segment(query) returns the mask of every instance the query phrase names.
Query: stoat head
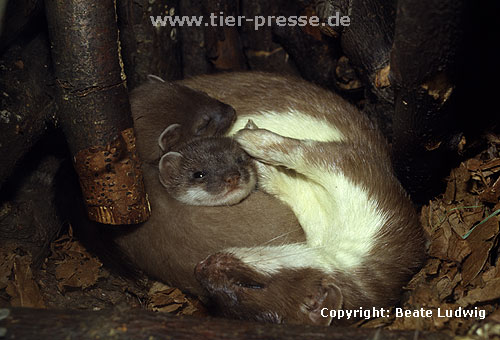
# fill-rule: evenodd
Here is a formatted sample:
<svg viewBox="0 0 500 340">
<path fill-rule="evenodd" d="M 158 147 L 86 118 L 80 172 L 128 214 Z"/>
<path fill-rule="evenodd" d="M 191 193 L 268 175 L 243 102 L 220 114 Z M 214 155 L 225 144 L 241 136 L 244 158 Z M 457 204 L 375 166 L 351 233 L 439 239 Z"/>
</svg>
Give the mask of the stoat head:
<svg viewBox="0 0 500 340">
<path fill-rule="evenodd" d="M 207 206 L 230 205 L 238 203 L 249 195 L 256 185 L 257 177 L 254 163 L 250 156 L 243 150 L 230 137 L 207 137 L 195 139 L 183 145 L 176 151 L 167 152 L 160 160 L 159 165 L 160 181 L 172 197 L 184 203 L 191 205 L 202 205 Z"/>
<path fill-rule="evenodd" d="M 343 297 L 341 292 L 330 277 L 321 270 L 313 268 L 284 268 L 272 273 L 260 272 L 249 266 L 232 254 L 227 252 L 222 252 L 210 256 L 198 264 L 195 269 L 195 276 L 208 293 L 215 313 L 226 317 L 276 323 L 328 325 L 333 321 L 328 311 L 334 309 L 341 309 L 343 302 Z"/>
</svg>

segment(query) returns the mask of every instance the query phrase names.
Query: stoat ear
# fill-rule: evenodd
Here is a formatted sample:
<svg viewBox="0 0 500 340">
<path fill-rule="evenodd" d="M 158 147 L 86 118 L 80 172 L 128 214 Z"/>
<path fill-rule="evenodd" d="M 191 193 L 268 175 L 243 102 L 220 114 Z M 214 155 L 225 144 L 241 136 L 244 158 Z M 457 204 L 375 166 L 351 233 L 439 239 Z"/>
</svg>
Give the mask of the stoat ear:
<svg viewBox="0 0 500 340">
<path fill-rule="evenodd" d="M 173 167 L 176 167 L 179 163 L 182 157 L 182 155 L 178 152 L 169 152 L 164 155 L 161 158 L 159 162 L 159 178 L 162 185 L 168 188 L 168 186 L 165 180 L 165 175 L 167 175 L 171 172 Z"/>
<path fill-rule="evenodd" d="M 169 152 L 167 153 L 161 157 L 159 164 L 159 169 L 160 173 L 168 172 L 172 166 L 173 166 L 177 165 L 180 161 L 182 157 L 182 155 L 178 152 Z"/>
<path fill-rule="evenodd" d="M 326 279 L 323 279 L 320 285 L 317 287 L 316 292 L 305 301 L 306 311 L 310 320 L 316 325 L 330 325 L 332 321 L 332 317 L 330 315 L 330 310 L 337 310 L 341 308 L 343 304 L 343 296 L 338 286 Z M 326 307 L 326 310 L 322 312 Z"/>
<path fill-rule="evenodd" d="M 179 140 L 181 136 L 180 124 L 173 124 L 169 126 L 159 135 L 158 140 L 158 144 L 162 151 L 165 152 L 169 151 L 172 146 L 176 144 Z"/>
<path fill-rule="evenodd" d="M 165 83 L 165 79 L 164 81 L 161 77 L 155 75 L 149 74 L 147 76 L 147 80 L 152 83 L 159 83 L 157 82 Z"/>
</svg>

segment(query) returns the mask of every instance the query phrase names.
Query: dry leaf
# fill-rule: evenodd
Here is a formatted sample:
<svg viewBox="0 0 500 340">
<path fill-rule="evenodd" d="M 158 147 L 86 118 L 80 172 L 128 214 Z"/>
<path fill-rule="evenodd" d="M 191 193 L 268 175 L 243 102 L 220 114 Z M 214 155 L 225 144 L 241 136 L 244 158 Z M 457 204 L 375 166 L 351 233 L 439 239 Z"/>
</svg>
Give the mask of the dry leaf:
<svg viewBox="0 0 500 340">
<path fill-rule="evenodd" d="M 96 283 L 100 276 L 100 268 L 102 267 L 102 263 L 94 257 L 90 257 L 86 259 L 71 258 L 57 264 L 56 271 L 56 277 L 59 281 L 58 286 L 62 290 L 66 287 L 70 287 L 86 289 Z"/>
<path fill-rule="evenodd" d="M 9 277 L 11 276 L 14 263 L 14 259 L 16 255 L 14 252 L 15 249 L 12 247 L 9 248 L 7 247 L 0 252 L 0 290 L 6 288 L 9 281 Z"/>
<path fill-rule="evenodd" d="M 499 172 L 500 170 L 500 159 L 498 158 L 496 158 L 485 162 L 480 166 L 480 170 L 484 171 L 488 170 L 493 173 Z"/>
<path fill-rule="evenodd" d="M 13 270 L 14 274 L 14 280 L 9 282 L 6 291 L 11 297 L 10 304 L 13 306 L 22 307 L 45 308 L 45 304 L 42 297 L 38 286 L 34 280 L 31 268 L 31 255 L 19 256 L 17 255 L 14 260 Z"/>
<path fill-rule="evenodd" d="M 58 286 L 61 291 L 66 287 L 80 288 L 85 289 L 95 284 L 101 275 L 100 269 L 103 265 L 97 258 L 90 255 L 80 242 L 72 239 L 72 234 L 70 229 L 70 233 L 53 242 L 52 247 L 52 253 L 51 257 L 59 259 L 56 263 L 55 275 L 58 281 Z"/>
<path fill-rule="evenodd" d="M 448 223 L 446 223 L 447 228 L 440 228 L 434 233 L 432 243 L 429 249 L 429 255 L 443 260 L 448 260 L 456 262 L 461 263 L 466 256 L 470 254 L 470 249 L 468 243 L 464 240 L 463 240 L 450 228 Z"/>
<path fill-rule="evenodd" d="M 461 263 L 465 258 L 467 256 L 471 253 L 471 250 L 468 243 L 459 236 L 458 236 L 454 230 L 450 230 L 451 236 L 450 234 L 450 239 L 448 251 L 446 259 L 459 263 Z"/>
<path fill-rule="evenodd" d="M 496 278 L 491 280 L 486 283 L 485 287 L 481 288 L 477 288 L 469 291 L 467 295 L 461 299 L 457 301 L 457 305 L 458 304 L 463 307 L 480 302 L 491 301 L 500 298 L 500 278 Z"/>
<path fill-rule="evenodd" d="M 467 164 L 461 163 L 459 167 L 452 170 L 449 178 L 446 190 L 444 196 L 444 201 L 449 204 L 453 202 L 457 202 L 463 199 L 464 196 L 468 195 L 468 186 L 467 184 L 470 179 L 471 175 L 466 166 Z"/>
<path fill-rule="evenodd" d="M 149 290 L 148 295 L 149 295 L 148 308 L 154 311 L 165 312 L 171 313 L 176 312 L 177 315 L 204 315 L 203 307 L 199 304 L 195 305 L 192 301 L 183 294 L 179 289 L 170 287 L 159 282 L 154 282 Z"/>
<path fill-rule="evenodd" d="M 438 297 L 441 301 L 452 295 L 453 292 L 458 283 L 461 281 L 461 275 L 458 271 L 457 267 L 453 265 L 447 264 L 447 268 L 443 268 L 443 274 L 438 278 L 436 283 L 436 287 L 438 291 Z"/>
<path fill-rule="evenodd" d="M 480 200 L 483 202 L 492 203 L 496 203 L 499 201 L 500 195 L 500 177 L 496 179 L 496 181 L 491 186 L 483 191 L 479 196 Z"/>
<path fill-rule="evenodd" d="M 148 304 L 148 308 L 154 311 L 168 312 L 169 313 L 177 311 L 182 308 L 185 303 L 187 303 L 187 298 L 179 289 L 170 287 L 156 281 L 151 288 L 149 292 L 150 297 Z"/>
<path fill-rule="evenodd" d="M 473 230 L 469 237 L 466 240 L 472 250 L 470 256 L 463 262 L 462 275 L 465 285 L 472 281 L 480 272 L 487 260 L 491 249 L 494 243 L 492 239 L 497 233 L 498 235 L 499 227 L 498 216 L 490 219 Z"/>
</svg>

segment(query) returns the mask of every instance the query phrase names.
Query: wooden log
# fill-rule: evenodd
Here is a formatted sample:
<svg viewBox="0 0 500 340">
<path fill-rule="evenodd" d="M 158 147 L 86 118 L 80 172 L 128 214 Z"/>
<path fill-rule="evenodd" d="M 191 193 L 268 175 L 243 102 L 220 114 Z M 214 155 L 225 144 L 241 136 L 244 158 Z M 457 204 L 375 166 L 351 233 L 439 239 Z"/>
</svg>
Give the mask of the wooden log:
<svg viewBox="0 0 500 340">
<path fill-rule="evenodd" d="M 239 14 L 239 3 L 231 0 L 208 0 L 202 2 L 202 11 L 206 25 L 204 34 L 205 40 L 205 47 L 208 58 L 213 65 L 215 70 L 228 71 L 239 71 L 247 69 L 247 65 L 243 51 L 237 25 L 226 25 L 225 20 L 228 16 L 237 17 Z"/>
<path fill-rule="evenodd" d="M 73 156 L 74 165 L 79 176 L 89 218 L 98 222 L 116 225 L 143 222 L 149 218 L 150 210 L 144 188 L 140 163 L 135 147 L 135 141 L 125 80 L 119 61 L 118 32 L 116 22 L 115 2 L 111 0 L 93 2 L 49 0 L 45 2 L 52 48 L 52 54 L 55 71 L 61 124 Z"/>
<path fill-rule="evenodd" d="M 304 32 L 302 28 L 297 26 L 293 27 L 273 27 L 273 32 L 275 41 L 281 44 L 292 59 L 297 67 L 302 77 L 307 80 L 325 87 L 332 88 L 336 88 L 336 73 L 337 59 L 339 55 L 337 51 L 324 41 L 315 38 Z"/>
<path fill-rule="evenodd" d="M 340 46 L 321 32 L 319 27 L 310 25 L 302 26 L 297 25 L 293 26 L 273 24 L 272 29 L 273 35 L 273 39 L 282 46 L 290 56 L 303 78 L 307 80 L 328 88 L 338 88 L 337 83 L 336 74 L 337 60 L 340 56 Z M 279 4 L 276 12 L 271 15 L 289 16 L 302 16 L 310 18 L 317 15 L 312 5 L 302 3 L 301 1 L 297 1 L 291 2 L 287 1 Z M 265 16 L 270 15 L 266 13 Z"/>
<path fill-rule="evenodd" d="M 365 339 L 397 339 L 444 340 L 452 338 L 446 334 L 414 331 L 390 331 L 377 329 L 359 328 L 344 328 L 316 326 L 288 325 L 281 325 L 212 318 L 178 317 L 162 313 L 157 313 L 141 310 L 133 310 L 116 308 L 112 310 L 93 311 L 71 310 L 48 310 L 21 308 L 0 309 L 0 336 L 4 335 L 3 339 L 26 339 L 53 340 L 73 338 L 98 339 L 165 339 L 205 339 L 218 340 L 229 339 L 233 340 L 244 339 L 251 339 L 255 340 L 272 339 L 344 339 L 358 340 Z"/>
<path fill-rule="evenodd" d="M 42 32 L 33 36 L 30 40 L 20 40 L 8 47 L 2 54 L 0 58 L 0 122 L 1 126 L 0 145 L 0 188 L 5 183 L 14 170 L 19 161 L 35 144 L 44 133 L 48 127 L 54 124 L 55 103 L 53 99 L 55 95 L 48 40 L 46 34 Z"/>
<path fill-rule="evenodd" d="M 390 78 L 395 90 L 395 110 L 393 122 L 393 157 L 395 169 L 401 182 L 416 201 L 421 202 L 442 189 L 438 182 L 448 173 L 450 146 L 457 148 L 461 139 L 455 135 L 457 129 L 453 115 L 453 95 L 456 84 L 454 69 L 459 44 L 462 36 L 464 2 L 451 0 L 413 1 L 403 0 L 398 2 L 394 41 L 391 53 Z M 429 192 L 429 188 L 433 188 L 435 192 Z"/>
<path fill-rule="evenodd" d="M 273 30 L 272 26 L 264 25 L 255 30 L 255 22 L 248 22 L 244 21 L 239 29 L 246 59 L 251 70 L 255 70 L 280 73 L 281 74 L 291 74 L 298 75 L 298 71 L 294 63 L 282 46 L 273 40 Z M 262 16 L 277 15 L 284 15 L 283 10 L 283 1 L 254 0 L 252 1 L 241 1 L 240 12 L 246 18 L 254 18 Z"/>
<path fill-rule="evenodd" d="M 348 59 L 348 64 L 354 68 L 365 89 L 362 111 L 371 119 L 378 124 L 379 128 L 387 139 L 391 141 L 393 132 L 392 127 L 394 93 L 388 77 L 389 73 L 390 53 L 392 45 L 395 17 L 396 1 L 372 0 L 356 0 L 348 2 L 344 0 L 333 0 L 330 4 L 342 15 L 347 15 L 350 19 L 349 25 L 343 28 L 340 37 L 342 49 Z"/>
<path fill-rule="evenodd" d="M 155 18 L 158 16 L 163 17 L 167 15 L 179 15 L 179 0 L 160 1 L 138 0 L 131 1 L 125 0 L 118 0 L 117 7 L 118 23 L 122 57 L 129 91 L 145 81 L 148 74 L 158 75 L 166 80 L 176 80 L 182 78 L 181 57 L 181 49 L 179 27 L 163 26 L 154 26 L 151 20 L 151 15 Z"/>
<path fill-rule="evenodd" d="M 208 59 L 205 48 L 205 27 L 195 26 L 188 26 L 180 27 L 179 30 L 181 34 L 182 46 L 182 60 L 183 74 L 185 78 L 191 77 L 212 72 L 214 68 L 212 64 Z M 202 9 L 201 0 L 179 0 L 179 6 L 180 10 L 179 15 L 194 16 L 199 17 L 203 15 Z"/>
<path fill-rule="evenodd" d="M 349 3 L 349 8 L 345 8 L 345 1 L 340 0 L 336 0 L 337 6 L 341 11 L 341 15 L 348 15 L 350 19 L 350 25 L 345 27 L 341 36 L 341 41 L 342 49 L 349 59 L 350 63 L 356 67 L 363 78 L 363 82 L 368 85 L 368 88 L 382 101 L 393 103 L 393 93 L 388 80 L 388 69 L 392 44 L 392 36 L 394 28 L 396 1 L 372 0 L 354 0 Z"/>
</svg>

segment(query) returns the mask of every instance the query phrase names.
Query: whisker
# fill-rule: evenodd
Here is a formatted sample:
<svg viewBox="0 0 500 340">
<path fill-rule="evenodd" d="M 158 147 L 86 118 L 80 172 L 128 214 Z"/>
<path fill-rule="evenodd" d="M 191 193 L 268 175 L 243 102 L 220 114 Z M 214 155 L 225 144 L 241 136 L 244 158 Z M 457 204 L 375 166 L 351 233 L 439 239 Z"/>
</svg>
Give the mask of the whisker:
<svg viewBox="0 0 500 340">
<path fill-rule="evenodd" d="M 245 252 L 242 253 L 243 256 L 252 256 L 256 254 L 261 251 L 262 251 L 262 248 L 266 248 L 263 246 L 259 246 L 255 247 L 245 248 Z M 288 244 L 301 245 L 307 245 L 307 242 L 302 242 L 290 243 Z M 269 249 L 281 247 L 280 246 L 288 245 L 285 243 L 281 245 L 271 246 L 268 247 Z"/>
<path fill-rule="evenodd" d="M 267 241 L 260 245 L 262 246 L 266 245 L 276 240 L 284 237 L 288 235 L 297 231 L 299 231 L 303 229 L 300 227 L 295 229 L 277 236 Z"/>
<path fill-rule="evenodd" d="M 302 228 L 300 227 L 285 233 L 283 233 L 275 237 L 274 237 L 267 241 L 263 243 L 256 247 L 262 247 L 274 241 L 284 237 L 290 234 L 301 230 Z M 252 255 L 259 251 L 259 249 L 254 247 L 251 247 L 246 249 L 246 253 L 243 254 L 247 256 Z M 295 243 L 298 244 L 304 244 L 307 242 L 301 242 L 299 243 Z M 285 243 L 280 244 L 283 245 L 287 243 Z"/>
<path fill-rule="evenodd" d="M 319 246 L 321 247 L 308 248 L 302 251 L 292 254 L 287 254 L 271 257 L 263 259 L 260 259 L 252 261 L 245 261 L 245 263 L 249 263 L 249 264 L 258 262 L 267 261 L 283 258 L 300 255 L 309 253 L 318 249 L 324 248 L 326 246 Z"/>
</svg>

